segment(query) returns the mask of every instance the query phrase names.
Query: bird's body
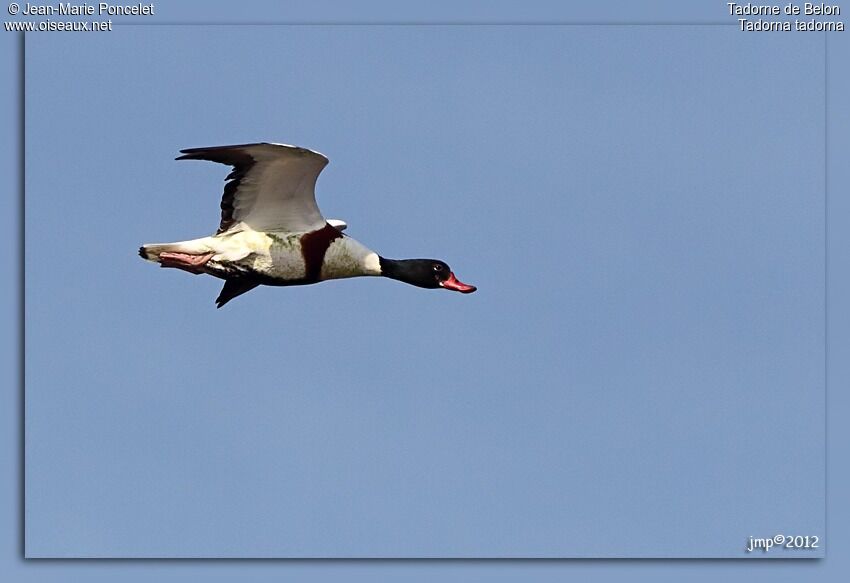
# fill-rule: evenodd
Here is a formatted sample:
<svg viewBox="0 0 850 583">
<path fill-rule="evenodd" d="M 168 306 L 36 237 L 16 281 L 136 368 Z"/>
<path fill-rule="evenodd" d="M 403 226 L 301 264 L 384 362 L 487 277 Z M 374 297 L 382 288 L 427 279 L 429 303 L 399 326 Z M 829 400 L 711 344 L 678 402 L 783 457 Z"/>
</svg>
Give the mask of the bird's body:
<svg viewBox="0 0 850 583">
<path fill-rule="evenodd" d="M 184 150 L 180 159 L 202 159 L 233 165 L 221 204 L 222 216 L 218 232 L 212 236 L 172 243 L 142 245 L 140 255 L 145 259 L 196 274 L 208 274 L 225 280 L 225 286 L 217 301 L 218 307 L 259 285 L 287 286 L 311 284 L 326 280 L 365 276 L 386 276 L 422 287 L 442 287 L 468 293 L 476 289 L 458 281 L 444 263 L 434 260 L 392 260 L 383 258 L 354 239 L 343 234 L 346 224 L 338 220 L 324 220 L 315 203 L 314 186 L 319 173 L 328 161 L 319 153 L 292 146 L 265 143 Z"/>
<path fill-rule="evenodd" d="M 161 245 L 149 245 L 145 247 L 146 259 L 160 260 L 161 253 L 166 253 L 166 262 L 171 254 L 184 254 L 194 256 L 212 255 L 204 263 L 202 272 L 224 279 L 239 277 L 244 278 L 255 278 L 268 285 L 294 285 L 336 279 L 370 275 L 377 276 L 381 275 L 379 256 L 354 239 L 343 235 L 338 229 L 328 224 L 320 230 L 307 232 L 256 231 L 248 227 L 198 239 Z"/>
</svg>

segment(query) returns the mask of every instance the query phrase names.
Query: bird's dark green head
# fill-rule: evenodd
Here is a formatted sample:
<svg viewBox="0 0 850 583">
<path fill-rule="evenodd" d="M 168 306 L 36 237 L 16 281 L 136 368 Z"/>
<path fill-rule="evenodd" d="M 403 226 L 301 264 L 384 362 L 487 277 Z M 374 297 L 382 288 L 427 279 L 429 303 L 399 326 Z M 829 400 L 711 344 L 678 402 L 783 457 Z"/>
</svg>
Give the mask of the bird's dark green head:
<svg viewBox="0 0 850 583">
<path fill-rule="evenodd" d="M 393 260 L 380 257 L 381 275 L 423 288 L 432 289 L 442 288 L 463 293 L 471 293 L 476 291 L 476 287 L 459 281 L 446 263 L 440 260 L 428 259 Z"/>
</svg>

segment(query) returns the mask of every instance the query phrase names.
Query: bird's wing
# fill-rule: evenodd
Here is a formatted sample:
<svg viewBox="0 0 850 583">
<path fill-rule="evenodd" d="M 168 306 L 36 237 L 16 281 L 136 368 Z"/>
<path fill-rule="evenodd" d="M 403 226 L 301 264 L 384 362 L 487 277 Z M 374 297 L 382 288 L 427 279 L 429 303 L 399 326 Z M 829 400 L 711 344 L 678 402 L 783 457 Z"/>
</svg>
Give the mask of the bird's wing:
<svg viewBox="0 0 850 583">
<path fill-rule="evenodd" d="M 314 189 L 319 174 L 329 161 L 324 155 L 304 148 L 283 144 L 257 143 L 241 145 L 184 149 L 178 159 L 208 160 L 232 166 L 234 170 L 228 175 L 221 203 L 221 220 L 218 233 L 225 232 L 241 222 L 258 231 L 280 230 L 292 232 L 302 232 L 315 230 L 324 226 L 325 221 L 316 203 Z"/>
<path fill-rule="evenodd" d="M 329 224 L 333 227 L 340 231 L 344 231 L 348 226 L 346 222 L 342 220 L 338 219 L 328 219 L 327 222 Z"/>
</svg>

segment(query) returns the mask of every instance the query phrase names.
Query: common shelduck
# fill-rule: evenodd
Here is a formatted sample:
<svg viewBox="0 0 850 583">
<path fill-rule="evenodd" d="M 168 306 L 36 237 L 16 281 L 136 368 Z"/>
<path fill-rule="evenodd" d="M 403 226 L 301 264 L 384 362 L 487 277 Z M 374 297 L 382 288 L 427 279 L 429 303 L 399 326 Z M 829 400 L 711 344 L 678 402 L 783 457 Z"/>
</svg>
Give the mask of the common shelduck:
<svg viewBox="0 0 850 583">
<path fill-rule="evenodd" d="M 218 309 L 234 298 L 260 285 L 283 286 L 311 284 L 327 280 L 363 276 L 383 276 L 423 288 L 444 289 L 467 293 L 476 292 L 476 287 L 460 282 L 445 262 L 431 259 L 396 260 L 384 258 L 341 232 L 348 226 L 342 220 L 325 220 L 316 203 L 314 189 L 318 176 L 329 160 L 321 153 L 291 145 L 268 143 L 185 149 L 176 160 L 207 160 L 232 166 L 221 201 L 221 221 L 216 235 L 180 242 L 143 245 L 138 252 L 144 259 L 194 274 L 208 274 L 224 280 L 224 286 L 216 301 Z"/>
</svg>

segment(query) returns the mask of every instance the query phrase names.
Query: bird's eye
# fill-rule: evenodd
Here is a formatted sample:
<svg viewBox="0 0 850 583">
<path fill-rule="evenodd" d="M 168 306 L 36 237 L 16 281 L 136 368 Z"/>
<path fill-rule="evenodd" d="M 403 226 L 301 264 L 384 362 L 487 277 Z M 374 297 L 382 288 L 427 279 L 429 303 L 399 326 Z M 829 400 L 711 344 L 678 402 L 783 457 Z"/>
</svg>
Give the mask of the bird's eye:
<svg viewBox="0 0 850 583">
<path fill-rule="evenodd" d="M 435 272 L 439 272 L 443 271 L 443 266 L 439 264 L 434 264 L 433 269 Z"/>
</svg>

